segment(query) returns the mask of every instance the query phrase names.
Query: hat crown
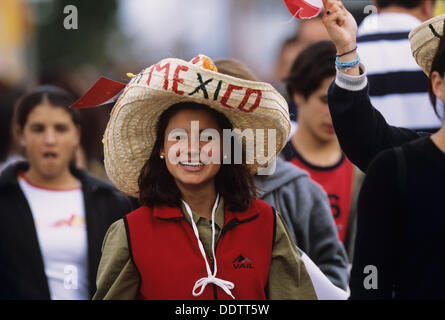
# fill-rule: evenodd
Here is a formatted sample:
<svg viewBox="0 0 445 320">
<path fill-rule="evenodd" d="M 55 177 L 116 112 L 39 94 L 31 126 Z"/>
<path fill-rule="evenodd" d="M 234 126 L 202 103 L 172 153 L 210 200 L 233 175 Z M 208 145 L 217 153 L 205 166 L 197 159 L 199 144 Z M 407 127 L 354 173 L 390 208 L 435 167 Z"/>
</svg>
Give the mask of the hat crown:
<svg viewBox="0 0 445 320">
<path fill-rule="evenodd" d="M 211 70 L 217 72 L 219 71 L 211 58 L 207 56 L 202 54 L 199 54 L 189 61 L 191 63 L 204 69 Z"/>
<path fill-rule="evenodd" d="M 409 36 L 412 54 L 417 63 L 428 77 L 431 71 L 431 65 L 438 48 L 441 39 L 445 33 L 445 14 L 429 19 L 411 31 Z"/>
</svg>

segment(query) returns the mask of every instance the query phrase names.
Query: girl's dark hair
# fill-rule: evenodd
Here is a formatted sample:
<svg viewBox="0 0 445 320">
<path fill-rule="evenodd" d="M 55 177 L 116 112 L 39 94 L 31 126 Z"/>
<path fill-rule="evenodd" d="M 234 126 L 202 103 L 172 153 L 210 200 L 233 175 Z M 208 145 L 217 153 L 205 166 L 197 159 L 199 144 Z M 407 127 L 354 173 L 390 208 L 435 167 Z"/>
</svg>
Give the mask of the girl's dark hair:
<svg viewBox="0 0 445 320">
<path fill-rule="evenodd" d="M 321 86 L 323 80 L 329 77 L 335 76 L 336 72 L 335 68 L 336 48 L 332 41 L 320 41 L 311 45 L 301 52 L 294 62 L 288 76 L 285 80 L 287 92 L 290 98 L 292 98 L 294 93 L 299 93 L 306 99 Z"/>
<path fill-rule="evenodd" d="M 15 120 L 19 126 L 23 129 L 27 121 L 29 115 L 34 108 L 43 102 L 44 99 L 48 99 L 50 104 L 55 107 L 60 107 L 70 114 L 75 125 L 80 125 L 80 118 L 78 110 L 69 108 L 75 101 L 75 98 L 68 92 L 61 88 L 51 85 L 43 85 L 26 94 L 20 98 L 16 106 L 15 113 Z"/>
<path fill-rule="evenodd" d="M 431 74 L 433 71 L 437 71 L 440 74 L 441 78 L 444 78 L 445 70 L 445 35 L 441 37 L 439 45 L 436 53 L 433 60 L 430 73 L 430 78 L 431 79 Z M 439 119 L 441 118 L 438 112 L 437 107 L 437 99 L 433 91 L 432 87 L 431 80 L 430 80 L 429 83 L 429 87 L 428 89 L 430 100 L 433 106 L 435 113 Z"/>
<path fill-rule="evenodd" d="M 139 200 L 141 204 L 151 207 L 155 206 L 164 205 L 172 207 L 180 207 L 182 196 L 179 189 L 176 184 L 173 177 L 168 170 L 164 160 L 160 159 L 160 150 L 164 143 L 165 131 L 172 116 L 181 110 L 204 110 L 210 113 L 216 120 L 221 130 L 226 129 L 232 129 L 232 123 L 222 114 L 212 109 L 206 105 L 190 102 L 182 102 L 173 105 L 165 111 L 162 114 L 157 125 L 156 136 L 156 140 L 151 154 L 141 170 L 138 181 L 139 189 Z M 234 160 L 233 143 L 232 146 L 232 158 L 230 164 L 222 164 L 219 171 L 215 177 L 215 186 L 216 190 L 223 198 L 229 210 L 236 211 L 243 211 L 249 208 L 251 199 L 257 196 L 257 191 L 253 177 L 250 173 L 248 167 L 244 164 L 235 164 Z"/>
</svg>

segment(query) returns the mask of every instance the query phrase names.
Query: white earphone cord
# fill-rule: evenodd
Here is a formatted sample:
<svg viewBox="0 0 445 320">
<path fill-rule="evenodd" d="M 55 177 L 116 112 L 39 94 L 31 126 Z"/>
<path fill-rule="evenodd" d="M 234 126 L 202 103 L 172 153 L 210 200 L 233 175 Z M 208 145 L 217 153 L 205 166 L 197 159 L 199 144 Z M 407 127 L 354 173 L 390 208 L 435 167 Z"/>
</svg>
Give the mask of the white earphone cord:
<svg viewBox="0 0 445 320">
<path fill-rule="evenodd" d="M 199 238 L 199 234 L 195 223 L 193 217 L 191 210 L 188 204 L 183 200 L 182 201 L 191 220 L 192 227 L 194 232 L 197 239 L 199 248 L 206 264 L 207 276 L 200 279 L 195 282 L 195 285 L 192 291 L 193 296 L 198 296 L 202 294 L 206 286 L 211 283 L 215 284 L 221 288 L 229 295 L 234 299 L 235 299 L 230 290 L 231 290 L 235 287 L 234 283 L 216 277 L 217 271 L 217 263 L 215 253 L 215 227 L 214 223 L 216 210 L 219 200 L 219 194 L 218 194 L 212 210 L 212 251 L 214 262 L 214 270 L 212 275 L 202 243 Z M 200 287 L 201 287 L 198 293 L 194 292 Z"/>
</svg>

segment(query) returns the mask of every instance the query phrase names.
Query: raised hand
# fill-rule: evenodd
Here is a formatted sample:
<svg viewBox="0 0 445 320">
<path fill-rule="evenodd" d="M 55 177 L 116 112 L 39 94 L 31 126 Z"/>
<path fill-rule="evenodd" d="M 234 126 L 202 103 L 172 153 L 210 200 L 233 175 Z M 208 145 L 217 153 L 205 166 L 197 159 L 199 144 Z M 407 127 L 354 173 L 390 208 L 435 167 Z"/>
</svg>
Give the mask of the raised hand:
<svg viewBox="0 0 445 320">
<path fill-rule="evenodd" d="M 336 47 L 338 55 L 342 55 L 338 59 L 342 62 L 351 62 L 357 60 L 356 44 L 357 30 L 358 30 L 356 21 L 350 12 L 346 10 L 341 1 L 342 0 L 323 0 L 323 4 L 325 9 L 324 15 L 322 20 L 330 36 Z M 347 69 L 340 69 L 341 72 L 356 76 L 360 74 L 360 70 L 358 66 Z"/>
<path fill-rule="evenodd" d="M 325 9 L 324 15 L 322 20 L 332 40 L 336 46 L 339 55 L 356 48 L 357 25 L 356 21 L 349 11 L 347 11 L 340 0 L 323 0 L 323 4 Z"/>
</svg>

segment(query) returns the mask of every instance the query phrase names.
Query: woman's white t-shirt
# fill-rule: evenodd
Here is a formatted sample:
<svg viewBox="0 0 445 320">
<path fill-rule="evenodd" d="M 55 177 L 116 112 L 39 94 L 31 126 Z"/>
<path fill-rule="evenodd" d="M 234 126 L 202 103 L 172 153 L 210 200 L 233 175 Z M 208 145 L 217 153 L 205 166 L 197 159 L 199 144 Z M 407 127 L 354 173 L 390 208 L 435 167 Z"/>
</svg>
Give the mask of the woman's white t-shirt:
<svg viewBox="0 0 445 320">
<path fill-rule="evenodd" d="M 19 184 L 27 199 L 33 216 L 44 264 L 45 271 L 49 287 L 51 299 L 56 300 L 76 300 L 89 299 L 88 276 L 88 245 L 83 195 L 81 187 L 67 190 L 55 190 L 47 189 L 33 185 L 28 181 L 23 174 L 19 174 Z"/>
</svg>

